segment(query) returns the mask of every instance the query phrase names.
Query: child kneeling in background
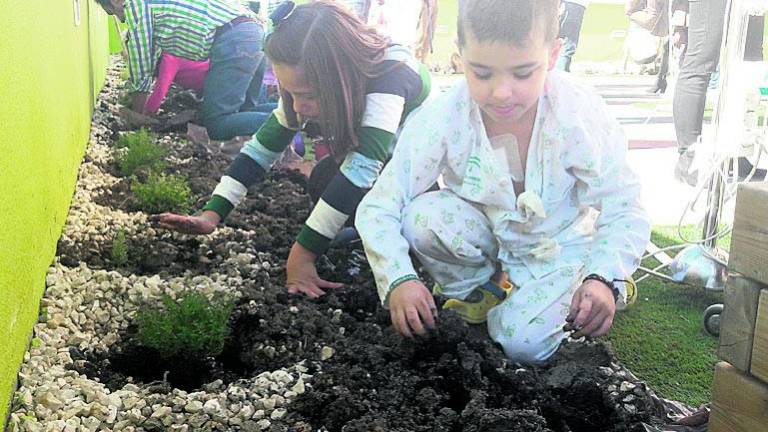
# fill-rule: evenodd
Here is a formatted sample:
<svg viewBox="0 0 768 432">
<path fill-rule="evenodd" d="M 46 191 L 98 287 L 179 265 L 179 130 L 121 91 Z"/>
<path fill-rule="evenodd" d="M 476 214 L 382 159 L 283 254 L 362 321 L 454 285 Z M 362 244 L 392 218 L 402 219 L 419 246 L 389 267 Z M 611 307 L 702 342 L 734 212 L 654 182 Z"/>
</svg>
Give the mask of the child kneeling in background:
<svg viewBox="0 0 768 432">
<path fill-rule="evenodd" d="M 535 363 L 549 359 L 567 335 L 563 328 L 566 322 L 577 329 L 574 337 L 605 335 L 611 327 L 618 302 L 631 301 L 627 280 L 637 267 L 650 235 L 649 219 L 639 202 L 640 185 L 626 163 L 627 141 L 618 123 L 609 115 L 601 98 L 591 89 L 554 69 L 561 45 L 558 39 L 558 0 L 466 0 L 458 15 L 459 46 L 467 79 L 416 114 L 405 125 L 392 159 L 358 208 L 356 221 L 384 306 L 389 308 L 393 325 L 402 335 L 422 334 L 435 325 L 436 309 L 432 292 L 419 280 L 408 252 L 412 252 L 436 283 L 436 293 L 448 298 L 444 308 L 453 308 L 470 323 L 487 322 L 489 334 L 512 360 Z M 427 191 L 442 176 L 442 190 Z"/>
</svg>

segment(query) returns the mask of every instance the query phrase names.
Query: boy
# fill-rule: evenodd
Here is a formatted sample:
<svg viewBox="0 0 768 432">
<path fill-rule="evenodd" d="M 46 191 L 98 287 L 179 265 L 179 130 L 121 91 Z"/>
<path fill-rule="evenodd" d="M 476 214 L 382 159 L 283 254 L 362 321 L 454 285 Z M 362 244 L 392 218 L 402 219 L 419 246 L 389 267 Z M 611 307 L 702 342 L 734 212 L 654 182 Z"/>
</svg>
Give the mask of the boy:
<svg viewBox="0 0 768 432">
<path fill-rule="evenodd" d="M 449 299 L 443 308 L 453 308 L 469 322 L 487 322 L 489 333 L 513 360 L 534 363 L 544 361 L 554 353 L 566 335 L 563 328 L 567 321 L 578 331 L 573 336 L 602 336 L 610 329 L 619 296 L 626 302 L 627 286 L 613 281 L 625 281 L 637 266 L 650 235 L 649 221 L 639 202 L 639 184 L 625 162 L 627 142 L 617 122 L 608 115 L 601 98 L 563 73 L 553 70 L 559 54 L 557 0 L 467 0 L 459 12 L 459 44 L 467 79 L 407 121 L 393 157 L 358 209 L 356 222 L 384 305 L 389 308 L 394 328 L 406 337 L 435 325 L 436 307 L 431 293 L 418 278 L 408 255 L 411 250 L 438 285 L 436 291 Z M 443 187 L 437 192 L 426 192 L 441 176 Z"/>
</svg>

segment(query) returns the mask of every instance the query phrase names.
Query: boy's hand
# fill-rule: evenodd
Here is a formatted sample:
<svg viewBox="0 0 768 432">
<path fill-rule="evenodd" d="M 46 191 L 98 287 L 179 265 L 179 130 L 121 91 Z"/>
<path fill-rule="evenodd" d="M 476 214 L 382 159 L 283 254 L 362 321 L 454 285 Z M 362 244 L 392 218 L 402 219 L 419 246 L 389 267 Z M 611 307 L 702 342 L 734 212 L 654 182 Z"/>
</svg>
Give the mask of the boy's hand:
<svg viewBox="0 0 768 432">
<path fill-rule="evenodd" d="M 437 308 L 432 295 L 430 291 L 425 287 L 423 283 L 417 280 L 410 280 L 399 285 L 389 294 L 389 306 L 392 323 L 396 330 L 402 335 L 409 338 L 413 337 L 413 333 L 423 336 L 426 332 L 424 324 L 431 329 L 435 328 L 435 318 L 437 315 Z"/>
<path fill-rule="evenodd" d="M 578 338 L 585 336 L 598 337 L 607 334 L 611 327 L 616 310 L 616 306 L 612 290 L 602 282 L 594 280 L 586 280 L 579 288 L 574 295 L 570 307 L 570 312 L 566 320 L 569 326 L 578 330 L 571 337 Z"/>
<path fill-rule="evenodd" d="M 296 294 L 300 292 L 311 298 L 316 298 L 325 294 L 324 289 L 342 288 L 343 284 L 324 280 L 319 277 L 315 265 L 316 255 L 296 242 L 293 245 L 288 257 L 286 265 L 287 281 L 288 292 L 292 294 Z"/>
<path fill-rule="evenodd" d="M 220 216 L 215 212 L 206 210 L 199 216 L 180 215 L 171 213 L 165 213 L 150 216 L 149 219 L 152 222 L 156 222 L 162 228 L 173 230 L 183 233 L 192 234 L 209 234 L 213 232 L 220 221 Z"/>
</svg>

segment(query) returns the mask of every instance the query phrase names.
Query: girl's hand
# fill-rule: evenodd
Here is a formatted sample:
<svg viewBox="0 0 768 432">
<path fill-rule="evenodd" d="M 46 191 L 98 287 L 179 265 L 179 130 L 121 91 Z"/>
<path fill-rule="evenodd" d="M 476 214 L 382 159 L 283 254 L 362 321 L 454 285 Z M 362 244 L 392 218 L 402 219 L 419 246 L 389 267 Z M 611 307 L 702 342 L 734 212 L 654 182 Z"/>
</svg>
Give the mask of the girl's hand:
<svg viewBox="0 0 768 432">
<path fill-rule="evenodd" d="M 413 337 L 413 334 L 420 335 L 426 334 L 425 324 L 428 329 L 435 329 L 435 318 L 437 315 L 437 308 L 432 295 L 430 291 L 425 287 L 423 283 L 417 280 L 403 282 L 403 283 L 395 287 L 389 295 L 388 303 L 393 327 L 402 335 L 406 337 Z"/>
<path fill-rule="evenodd" d="M 577 330 L 571 337 L 578 338 L 585 336 L 598 337 L 607 334 L 612 325 L 616 309 L 616 305 L 611 288 L 599 281 L 593 280 L 586 280 L 574 294 L 571 304 L 566 326 Z"/>
<path fill-rule="evenodd" d="M 165 213 L 150 216 L 149 220 L 156 223 L 162 228 L 168 229 L 183 233 L 192 234 L 209 234 L 214 231 L 221 218 L 216 212 L 210 211 L 204 211 L 201 215 L 197 216 L 180 215 L 171 213 Z"/>
<path fill-rule="evenodd" d="M 317 298 L 325 294 L 324 289 L 332 289 L 341 288 L 344 284 L 327 281 L 320 278 L 317 273 L 315 265 L 316 255 L 296 242 L 293 245 L 286 263 L 287 283 L 288 292 L 292 294 L 302 293 L 311 298 Z"/>
</svg>

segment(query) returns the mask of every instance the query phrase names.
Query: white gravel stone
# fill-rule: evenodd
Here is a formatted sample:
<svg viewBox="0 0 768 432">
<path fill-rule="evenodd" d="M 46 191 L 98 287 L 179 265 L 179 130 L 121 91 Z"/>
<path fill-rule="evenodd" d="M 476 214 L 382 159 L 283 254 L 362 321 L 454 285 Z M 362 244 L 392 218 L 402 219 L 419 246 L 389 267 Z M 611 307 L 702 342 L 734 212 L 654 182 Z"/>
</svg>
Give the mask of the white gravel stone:
<svg viewBox="0 0 768 432">
<path fill-rule="evenodd" d="M 211 399 L 206 402 L 203 407 L 205 413 L 209 415 L 223 415 L 224 411 L 222 408 L 221 403 L 216 399 Z"/>
<path fill-rule="evenodd" d="M 335 353 L 335 351 L 332 347 L 326 346 L 325 346 L 321 348 L 320 355 L 320 360 L 323 361 L 330 359 Z"/>
<path fill-rule="evenodd" d="M 184 408 L 185 411 L 193 414 L 199 412 L 203 409 L 203 403 L 197 400 L 193 400 L 186 404 Z"/>
<path fill-rule="evenodd" d="M 627 381 L 625 381 L 621 383 L 619 390 L 622 392 L 627 392 L 633 390 L 636 386 L 636 385 Z"/>
</svg>

